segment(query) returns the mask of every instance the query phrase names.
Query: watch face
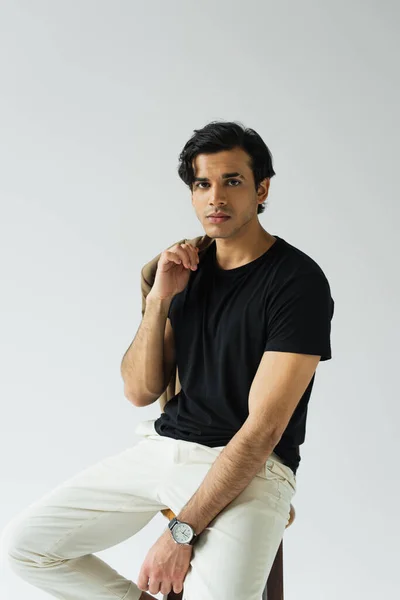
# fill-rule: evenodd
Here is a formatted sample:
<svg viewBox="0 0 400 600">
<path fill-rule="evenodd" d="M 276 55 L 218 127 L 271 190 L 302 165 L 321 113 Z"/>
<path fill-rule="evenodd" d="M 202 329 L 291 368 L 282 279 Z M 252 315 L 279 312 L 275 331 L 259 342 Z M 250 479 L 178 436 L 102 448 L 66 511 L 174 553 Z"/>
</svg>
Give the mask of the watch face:
<svg viewBox="0 0 400 600">
<path fill-rule="evenodd" d="M 175 540 L 179 543 L 188 543 L 191 541 L 192 535 L 192 531 L 188 524 L 184 523 L 179 523 L 174 526 L 173 531 L 173 536 Z"/>
</svg>

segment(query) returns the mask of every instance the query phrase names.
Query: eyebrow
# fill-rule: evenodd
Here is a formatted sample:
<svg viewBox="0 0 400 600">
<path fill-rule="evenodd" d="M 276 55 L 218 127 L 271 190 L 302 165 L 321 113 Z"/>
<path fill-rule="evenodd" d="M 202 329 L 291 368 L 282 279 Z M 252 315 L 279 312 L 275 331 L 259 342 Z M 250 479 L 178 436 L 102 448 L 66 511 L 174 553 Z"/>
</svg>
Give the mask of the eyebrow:
<svg viewBox="0 0 400 600">
<path fill-rule="evenodd" d="M 223 179 L 226 179 L 232 177 L 238 177 L 244 179 L 246 178 L 238 172 L 231 172 L 229 173 L 224 173 L 222 176 Z M 210 180 L 206 177 L 194 177 L 194 181 L 208 181 Z"/>
</svg>

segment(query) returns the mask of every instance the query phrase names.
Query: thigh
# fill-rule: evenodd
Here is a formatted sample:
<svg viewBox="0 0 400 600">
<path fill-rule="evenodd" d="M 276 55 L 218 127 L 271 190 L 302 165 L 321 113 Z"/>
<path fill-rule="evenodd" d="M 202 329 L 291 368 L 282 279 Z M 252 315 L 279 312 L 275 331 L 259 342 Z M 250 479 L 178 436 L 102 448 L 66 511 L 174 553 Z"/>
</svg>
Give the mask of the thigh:
<svg viewBox="0 0 400 600">
<path fill-rule="evenodd" d="M 162 509 L 167 508 L 159 499 L 158 488 L 168 472 L 172 450 L 167 447 L 161 449 L 160 444 L 144 438 L 133 446 L 85 468 L 59 485 L 37 501 L 32 504 L 10 522 L 2 536 L 5 540 L 10 554 L 33 553 L 40 557 L 40 561 L 73 558 L 106 549 L 128 538 L 141 529 Z"/>
<path fill-rule="evenodd" d="M 184 581 L 184 600 L 260 600 L 289 518 L 291 500 L 295 492 L 295 480 L 291 470 L 271 459 L 269 459 L 257 475 L 250 483 L 209 525 L 202 533 L 194 547 L 190 568 Z"/>
</svg>

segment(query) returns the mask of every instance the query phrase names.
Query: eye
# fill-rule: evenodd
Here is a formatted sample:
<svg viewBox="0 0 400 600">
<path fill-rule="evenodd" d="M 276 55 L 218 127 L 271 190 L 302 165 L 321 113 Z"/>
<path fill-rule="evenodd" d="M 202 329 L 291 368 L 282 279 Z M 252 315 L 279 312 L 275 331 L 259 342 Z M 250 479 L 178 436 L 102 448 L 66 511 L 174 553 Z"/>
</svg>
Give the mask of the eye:
<svg viewBox="0 0 400 600">
<path fill-rule="evenodd" d="M 241 184 L 241 181 L 236 179 L 228 179 L 227 182 L 234 182 L 240 184 Z M 199 186 L 204 184 L 208 185 L 208 183 L 206 182 L 197 182 L 195 186 L 195 187 L 201 187 Z M 239 187 L 235 185 L 230 187 Z M 203 189 L 205 188 L 201 188 L 199 189 Z"/>
</svg>

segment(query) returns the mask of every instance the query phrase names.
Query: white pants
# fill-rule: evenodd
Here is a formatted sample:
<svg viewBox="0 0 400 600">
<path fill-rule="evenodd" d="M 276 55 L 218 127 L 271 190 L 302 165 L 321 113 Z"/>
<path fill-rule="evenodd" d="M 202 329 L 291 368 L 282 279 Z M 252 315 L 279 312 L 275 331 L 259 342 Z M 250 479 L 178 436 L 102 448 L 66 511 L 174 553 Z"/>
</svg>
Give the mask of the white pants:
<svg viewBox="0 0 400 600">
<path fill-rule="evenodd" d="M 143 437 L 136 444 L 85 469 L 63 483 L 30 506 L 7 526 L 8 534 L 6 554 L 10 567 L 26 581 L 56 597 L 66 600 L 138 600 L 142 593 L 134 582 L 125 578 L 94 554 L 129 538 L 144 527 L 161 509 L 170 508 L 177 515 L 198 488 L 224 446 L 212 448 L 192 442 L 177 440 L 158 435 L 154 428 L 154 420 L 140 422 L 135 433 Z M 296 480 L 292 471 L 273 452 L 260 470 L 243 491 L 215 517 L 201 534 L 193 549 L 191 566 L 184 580 L 184 600 L 260 600 L 264 588 L 288 521 L 291 501 L 296 489 Z"/>
</svg>

